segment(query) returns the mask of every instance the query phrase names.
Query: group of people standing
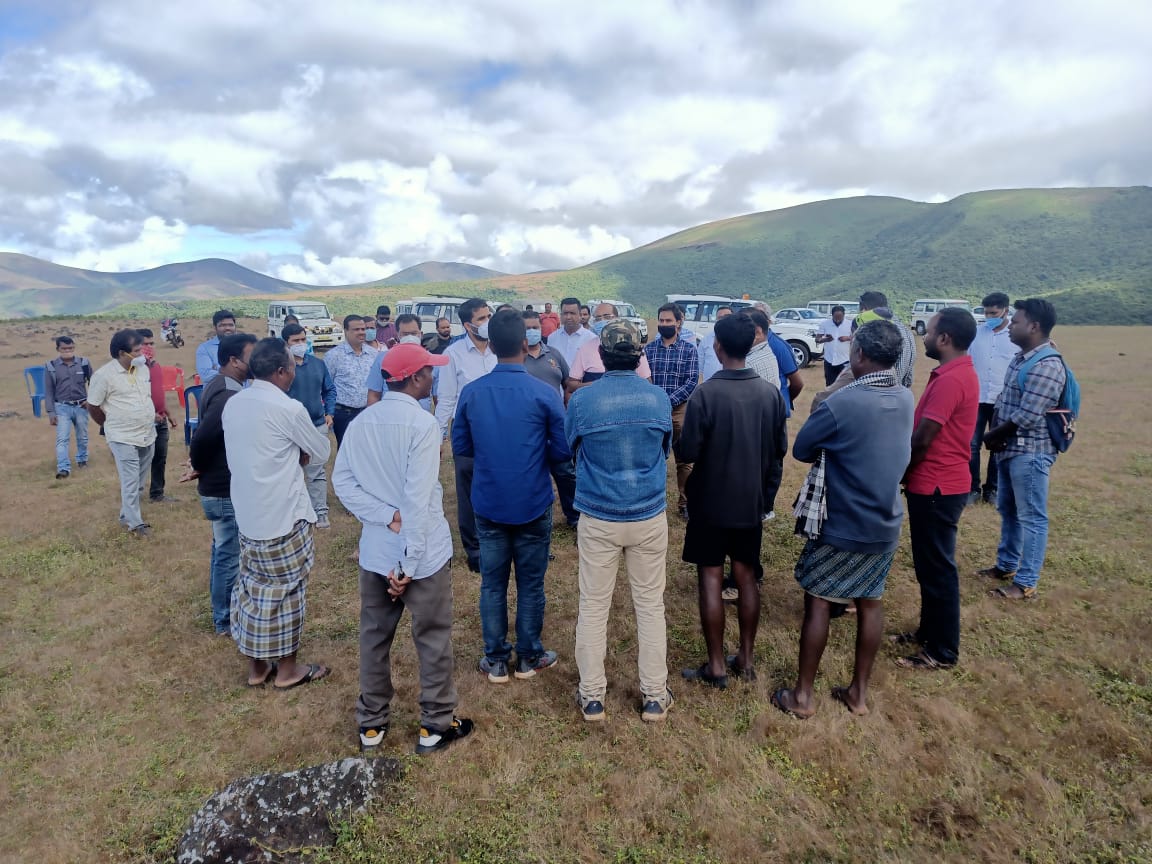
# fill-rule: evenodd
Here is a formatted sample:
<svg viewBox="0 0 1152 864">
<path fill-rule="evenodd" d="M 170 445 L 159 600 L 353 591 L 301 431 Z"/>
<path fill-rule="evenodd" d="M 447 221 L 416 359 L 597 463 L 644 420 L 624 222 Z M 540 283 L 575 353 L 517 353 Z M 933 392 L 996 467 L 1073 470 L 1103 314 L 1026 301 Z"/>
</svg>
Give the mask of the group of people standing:
<svg viewBox="0 0 1152 864">
<path fill-rule="evenodd" d="M 559 313 L 496 309 L 477 297 L 458 307 L 463 337 L 423 337 L 417 316 L 398 316 L 389 345 L 369 346 L 362 317 L 344 319 L 345 343 L 321 361 L 308 352 L 304 328 L 287 323 L 280 340 L 237 333 L 231 313 L 216 313 L 212 364 L 185 478 L 197 478 L 202 507 L 213 528 L 210 589 L 216 631 L 235 640 L 248 665 L 248 685 L 290 689 L 328 676 L 323 664 L 297 662 L 316 528 L 327 527 L 328 429 L 337 435 L 332 487 L 345 508 L 360 521 L 360 691 L 356 715 L 361 747 L 371 752 L 387 735 L 392 712 L 391 646 L 404 609 L 409 609 L 420 667 L 421 753 L 438 751 L 473 732 L 473 721 L 458 716 L 452 639 L 452 545 L 439 478 L 442 449 L 453 452 L 458 528 L 468 568 L 480 574 L 481 671 L 493 685 L 532 678 L 559 663 L 559 652 L 542 644 L 546 574 L 552 552 L 553 481 L 578 548 L 579 614 L 574 634 L 580 714 L 593 723 L 607 717 L 605 657 L 609 610 L 622 556 L 636 616 L 640 717 L 661 722 L 671 708 L 664 601 L 668 555 L 667 459 L 676 461 L 677 510 L 687 522 L 681 558 L 696 567 L 705 658 L 681 678 L 715 689 L 755 677 L 755 641 L 759 620 L 763 523 L 774 516 L 788 443 L 787 424 L 803 385 L 788 347 L 771 332 L 768 308 L 722 309 L 712 334 L 699 342 L 682 332 L 683 312 L 672 303 L 658 310 L 659 338 L 648 345 L 610 303 L 593 308 L 585 328 L 578 299 L 564 299 Z M 1002 532 L 997 561 L 983 574 L 1010 582 L 994 592 L 1005 600 L 1034 598 L 1046 539 L 1047 471 L 1055 457 L 1043 416 L 1060 394 L 1065 368 L 1059 354 L 1028 362 L 1049 340 L 1056 312 L 1045 300 L 1023 300 L 1009 320 L 1006 296 L 985 298 L 991 317 L 981 328 L 965 310 L 946 309 L 930 320 L 923 352 L 938 363 L 917 406 L 909 389 L 914 339 L 872 291 L 846 342 L 848 356 L 794 437 L 793 457 L 812 466 L 792 510 L 805 542 L 794 571 L 805 597 L 797 681 L 774 692 L 773 705 L 800 719 L 815 713 L 814 682 L 832 618 L 854 611 L 858 629 L 853 680 L 831 694 L 855 714 L 868 713 L 868 681 L 883 634 L 882 592 L 898 544 L 906 499 L 922 609 L 918 628 L 889 638 L 916 650 L 898 662 L 911 669 L 948 669 L 958 662 L 960 605 L 955 549 L 958 522 L 979 478 L 979 438 L 993 454 Z M 125 525 L 143 524 L 131 503 L 163 417 L 153 407 L 140 333 L 122 330 L 111 339 L 111 362 L 94 373 L 61 350 L 56 415 L 78 401 L 103 425 L 121 476 Z M 724 653 L 725 600 L 736 603 L 740 642 L 734 655 Z M 1000 369 L 1005 332 L 1015 350 L 996 390 L 984 380 Z M 514 642 L 509 640 L 508 589 L 515 576 Z M 67 388 L 73 377 L 92 381 L 85 394 Z"/>
</svg>

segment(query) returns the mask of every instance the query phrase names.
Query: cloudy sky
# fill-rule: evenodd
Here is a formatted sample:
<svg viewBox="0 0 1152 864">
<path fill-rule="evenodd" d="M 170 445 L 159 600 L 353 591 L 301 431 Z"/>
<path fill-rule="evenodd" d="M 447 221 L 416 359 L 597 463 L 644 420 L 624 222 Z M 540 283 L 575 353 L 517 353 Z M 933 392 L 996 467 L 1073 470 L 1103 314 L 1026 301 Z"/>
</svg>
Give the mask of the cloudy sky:
<svg viewBox="0 0 1152 864">
<path fill-rule="evenodd" d="M 713 219 L 838 196 L 881 193 L 934 202 L 979 189 L 1031 186 L 1131 185 L 1152 183 L 1152 4 L 1130 0 L 636 0 L 630 2 L 303 0 L 0 0 L 0 247 L 79 267 L 121 271 L 210 256 L 226 257 L 278 277 L 321 285 L 367 281 L 425 260 L 461 260 L 511 272 L 580 265 Z"/>
</svg>

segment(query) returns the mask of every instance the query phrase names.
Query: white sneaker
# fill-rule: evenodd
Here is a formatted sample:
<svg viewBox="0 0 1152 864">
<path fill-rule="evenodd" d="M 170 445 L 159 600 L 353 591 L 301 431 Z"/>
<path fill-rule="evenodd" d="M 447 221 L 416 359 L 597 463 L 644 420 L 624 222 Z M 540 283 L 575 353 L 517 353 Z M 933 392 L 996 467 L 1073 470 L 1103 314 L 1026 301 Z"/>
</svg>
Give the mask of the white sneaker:
<svg viewBox="0 0 1152 864">
<path fill-rule="evenodd" d="M 764 514 L 762 518 L 762 522 L 766 523 L 775 519 L 776 515 L 774 509 L 766 514 Z"/>
<path fill-rule="evenodd" d="M 323 514 L 318 514 L 316 525 L 316 529 L 330 529 L 330 523 L 327 513 Z"/>
</svg>

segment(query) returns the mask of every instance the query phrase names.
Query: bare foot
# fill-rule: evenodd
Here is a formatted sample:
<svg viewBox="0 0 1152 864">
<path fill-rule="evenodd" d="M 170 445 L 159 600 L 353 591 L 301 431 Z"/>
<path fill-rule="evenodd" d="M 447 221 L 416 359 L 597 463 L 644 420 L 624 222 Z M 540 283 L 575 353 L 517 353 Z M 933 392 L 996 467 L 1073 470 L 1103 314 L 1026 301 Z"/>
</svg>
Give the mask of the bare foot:
<svg viewBox="0 0 1152 864">
<path fill-rule="evenodd" d="M 771 696 L 771 703 L 781 711 L 797 719 L 807 719 L 814 715 L 815 711 L 811 707 L 803 708 L 798 701 L 794 690 L 787 688 L 780 688 Z"/>
<path fill-rule="evenodd" d="M 252 661 L 250 664 L 249 675 L 247 681 L 247 687 L 262 687 L 274 677 L 278 668 L 275 663 L 268 661 Z"/>
<path fill-rule="evenodd" d="M 834 687 L 831 692 L 832 698 L 840 702 L 848 709 L 850 713 L 856 716 L 865 716 L 871 712 L 865 701 L 859 700 L 852 694 L 850 687 Z"/>
</svg>

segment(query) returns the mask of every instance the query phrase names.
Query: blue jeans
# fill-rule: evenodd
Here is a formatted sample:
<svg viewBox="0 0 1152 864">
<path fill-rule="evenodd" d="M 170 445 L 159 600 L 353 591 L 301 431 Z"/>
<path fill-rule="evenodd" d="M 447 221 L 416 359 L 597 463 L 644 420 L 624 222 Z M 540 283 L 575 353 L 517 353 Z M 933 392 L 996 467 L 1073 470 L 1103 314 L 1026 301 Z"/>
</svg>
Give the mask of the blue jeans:
<svg viewBox="0 0 1152 864">
<path fill-rule="evenodd" d="M 999 477 L 997 506 L 1002 520 L 1001 537 L 997 555 L 997 567 L 1003 571 L 1016 573 L 1015 584 L 1028 588 L 1036 587 L 1044 561 L 1048 532 L 1047 502 L 1050 470 L 1056 455 L 1029 453 L 998 459 L 997 468 Z"/>
<path fill-rule="evenodd" d="M 508 662 L 513 648 L 507 640 L 507 592 L 511 569 L 514 564 L 517 594 L 516 629 L 516 653 L 533 661 L 544 652 L 541 636 L 545 606 L 544 578 L 548 563 L 552 525 L 552 509 L 550 505 L 541 516 L 529 523 L 514 525 L 494 522 L 477 514 L 475 518 L 480 550 L 481 583 L 480 592 L 480 613 L 485 656 L 490 660 Z"/>
<path fill-rule="evenodd" d="M 88 411 L 83 406 L 55 403 L 54 410 L 57 418 L 56 433 L 56 456 L 58 472 L 70 472 L 69 446 L 71 431 L 75 428 L 77 443 L 77 462 L 82 465 L 88 462 Z"/>
<path fill-rule="evenodd" d="M 200 496 L 203 511 L 211 525 L 213 535 L 210 571 L 210 595 L 214 627 L 217 633 L 230 633 L 230 598 L 239 570 L 240 547 L 239 532 L 230 498 Z"/>
</svg>

